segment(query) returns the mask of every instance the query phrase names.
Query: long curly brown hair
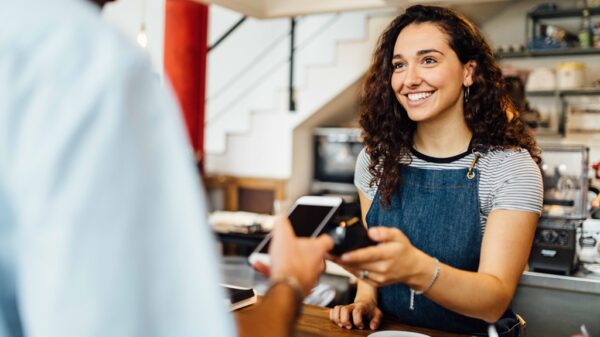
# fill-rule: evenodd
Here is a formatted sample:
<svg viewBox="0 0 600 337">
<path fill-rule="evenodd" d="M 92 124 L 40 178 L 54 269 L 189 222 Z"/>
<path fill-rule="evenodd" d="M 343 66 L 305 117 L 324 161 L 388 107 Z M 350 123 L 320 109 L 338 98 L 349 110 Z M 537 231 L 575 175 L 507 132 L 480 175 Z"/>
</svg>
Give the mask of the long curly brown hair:
<svg viewBox="0 0 600 337">
<path fill-rule="evenodd" d="M 395 43 L 400 32 L 410 24 L 433 23 L 449 36 L 449 45 L 457 55 L 463 65 L 472 60 L 476 62 L 473 78 L 474 82 L 469 88 L 469 99 L 464 105 L 464 118 L 473 135 L 472 144 L 478 146 L 484 146 L 491 150 L 513 148 L 527 149 L 536 162 L 540 161 L 540 151 L 533 137 L 522 122 L 517 118 L 518 114 L 505 90 L 501 71 L 496 62 L 490 47 L 476 27 L 461 15 L 451 9 L 433 6 L 416 5 L 408 8 L 404 13 L 393 20 L 380 37 L 364 85 L 361 100 L 361 115 L 360 119 L 366 151 L 371 159 L 369 170 L 372 175 L 371 186 L 377 183 L 383 205 L 389 205 L 393 193 L 401 184 L 400 173 L 402 166 L 409 165 L 412 159 L 410 154 L 416 123 L 409 118 L 406 111 L 396 98 L 390 83 L 393 70 L 392 59 Z"/>
</svg>

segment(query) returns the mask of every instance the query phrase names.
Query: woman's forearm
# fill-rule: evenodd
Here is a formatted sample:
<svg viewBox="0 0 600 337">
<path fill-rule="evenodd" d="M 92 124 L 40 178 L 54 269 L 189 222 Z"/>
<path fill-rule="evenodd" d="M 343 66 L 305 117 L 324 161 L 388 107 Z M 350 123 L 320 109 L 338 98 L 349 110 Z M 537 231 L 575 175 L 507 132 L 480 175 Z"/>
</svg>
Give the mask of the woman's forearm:
<svg viewBox="0 0 600 337">
<path fill-rule="evenodd" d="M 459 313 L 463 315 L 480 319 L 490 322 L 494 322 L 500 318 L 510 303 L 515 289 L 515 285 L 507 284 L 494 275 L 477 272 L 471 272 L 462 270 L 440 263 L 440 272 L 438 277 L 428 290 L 422 295 L 448 309 Z M 409 287 L 416 290 L 424 290 L 430 285 L 435 269 L 435 260 L 427 255 L 420 265 L 419 271 L 407 282 Z"/>
<path fill-rule="evenodd" d="M 505 210 L 498 210 L 490 213 L 482 243 L 478 272 L 463 271 L 441 263 L 441 270 L 438 278 L 432 287 L 423 295 L 448 309 L 465 315 L 493 322 L 499 318 L 510 304 L 522 273 L 525 268 L 535 233 L 536 224 L 539 216 L 535 213 Z M 417 251 L 414 265 L 416 270 L 406 282 L 410 287 L 417 290 L 422 290 L 430 284 L 435 268 L 435 263 L 434 259 L 421 251 Z"/>
<path fill-rule="evenodd" d="M 376 305 L 377 301 L 377 288 L 366 283 L 358 279 L 357 286 L 357 290 L 355 298 L 355 302 L 360 301 L 364 301 L 366 302 L 373 301 Z"/>
</svg>

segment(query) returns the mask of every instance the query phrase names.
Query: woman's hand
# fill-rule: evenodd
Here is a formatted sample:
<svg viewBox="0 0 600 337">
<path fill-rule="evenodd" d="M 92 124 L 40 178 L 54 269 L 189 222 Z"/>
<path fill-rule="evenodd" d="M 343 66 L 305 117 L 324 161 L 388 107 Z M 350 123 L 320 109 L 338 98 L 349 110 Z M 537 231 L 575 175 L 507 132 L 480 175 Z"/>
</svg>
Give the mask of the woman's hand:
<svg viewBox="0 0 600 337">
<path fill-rule="evenodd" d="M 376 330 L 380 324 L 383 316 L 382 312 L 376 305 L 375 301 L 357 300 L 354 303 L 344 306 L 339 305 L 330 310 L 330 320 L 342 328 L 351 329 L 354 327 L 361 329 L 365 329 L 365 323 L 368 323 L 369 328 L 372 330 Z M 368 322 L 363 321 L 364 318 L 368 319 Z"/>
<path fill-rule="evenodd" d="M 419 258 L 426 255 L 414 247 L 403 233 L 399 229 L 383 227 L 374 227 L 369 229 L 369 237 L 380 244 L 377 245 L 349 252 L 334 260 L 334 261 L 364 281 L 374 286 L 381 286 L 399 282 L 406 283 L 416 273 L 415 269 L 419 262 Z"/>
</svg>

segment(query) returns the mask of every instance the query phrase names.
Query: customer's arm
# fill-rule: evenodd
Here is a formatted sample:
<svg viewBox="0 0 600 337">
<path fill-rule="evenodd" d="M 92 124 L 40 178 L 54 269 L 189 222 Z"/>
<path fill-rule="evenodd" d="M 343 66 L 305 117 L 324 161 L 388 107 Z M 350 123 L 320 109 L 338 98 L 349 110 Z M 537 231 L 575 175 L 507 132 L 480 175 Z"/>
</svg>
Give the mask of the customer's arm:
<svg viewBox="0 0 600 337">
<path fill-rule="evenodd" d="M 302 298 L 296 295 L 295 290 L 285 283 L 278 283 L 271 287 L 265 296 L 257 305 L 247 310 L 236 312 L 236 318 L 240 337 L 280 337 L 292 336 L 294 325 L 301 309 Z"/>
<path fill-rule="evenodd" d="M 268 272 L 271 279 L 274 283 L 265 296 L 254 308 L 235 313 L 241 337 L 283 337 L 292 335 L 295 322 L 300 313 L 303 298 L 317 282 L 319 275 L 323 269 L 323 260 L 326 254 L 333 246 L 333 242 L 329 236 L 324 235 L 316 239 L 299 238 L 295 237 L 294 233 L 287 219 L 282 218 L 275 227 L 270 251 L 271 267 Z"/>
</svg>

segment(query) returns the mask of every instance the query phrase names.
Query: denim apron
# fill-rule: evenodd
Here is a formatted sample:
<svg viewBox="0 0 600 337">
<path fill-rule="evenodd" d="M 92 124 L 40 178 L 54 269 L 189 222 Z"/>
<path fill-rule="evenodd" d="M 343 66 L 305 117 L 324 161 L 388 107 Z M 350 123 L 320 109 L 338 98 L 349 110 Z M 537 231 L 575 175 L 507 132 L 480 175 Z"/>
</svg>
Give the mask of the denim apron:
<svg viewBox="0 0 600 337">
<path fill-rule="evenodd" d="M 469 169 L 436 170 L 422 169 L 404 166 L 401 171 L 402 178 L 400 188 L 393 194 L 390 207 L 385 207 L 381 204 L 378 191 L 366 217 L 369 226 L 383 226 L 397 228 L 403 232 L 414 246 L 429 255 L 438 258 L 440 262 L 462 270 L 473 271 L 478 270 L 482 236 L 478 188 L 479 173 L 475 167 L 479 156 L 478 152 Z M 487 335 L 488 325 L 485 321 L 464 316 L 444 308 L 423 296 L 414 295 L 413 309 L 410 309 L 411 301 L 411 289 L 403 284 L 398 283 L 378 288 L 378 305 L 385 314 L 394 316 L 400 322 L 411 325 L 474 335 Z M 515 314 L 509 309 L 496 325 L 500 336 L 519 336 L 519 326 Z"/>
</svg>

